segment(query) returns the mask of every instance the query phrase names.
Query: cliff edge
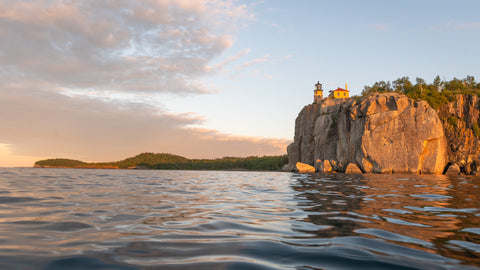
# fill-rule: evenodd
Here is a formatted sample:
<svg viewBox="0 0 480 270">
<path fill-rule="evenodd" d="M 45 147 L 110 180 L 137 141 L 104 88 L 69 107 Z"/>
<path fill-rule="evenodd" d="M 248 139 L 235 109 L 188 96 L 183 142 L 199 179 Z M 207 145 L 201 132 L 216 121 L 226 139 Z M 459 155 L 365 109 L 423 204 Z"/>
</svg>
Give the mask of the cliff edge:
<svg viewBox="0 0 480 270">
<path fill-rule="evenodd" d="M 350 99 L 326 99 L 316 104 L 305 106 L 299 114 L 295 122 L 295 131 L 294 142 L 287 147 L 289 163 L 283 168 L 290 171 L 294 169 L 297 162 L 309 164 L 321 171 L 326 163 L 335 171 L 344 172 L 350 163 L 357 165 L 364 172 L 387 173 L 419 173 L 438 174 L 442 173 L 447 163 L 447 143 L 442 124 L 436 111 L 430 107 L 426 101 L 414 101 L 403 95 L 395 93 L 370 94 L 360 100 Z"/>
</svg>

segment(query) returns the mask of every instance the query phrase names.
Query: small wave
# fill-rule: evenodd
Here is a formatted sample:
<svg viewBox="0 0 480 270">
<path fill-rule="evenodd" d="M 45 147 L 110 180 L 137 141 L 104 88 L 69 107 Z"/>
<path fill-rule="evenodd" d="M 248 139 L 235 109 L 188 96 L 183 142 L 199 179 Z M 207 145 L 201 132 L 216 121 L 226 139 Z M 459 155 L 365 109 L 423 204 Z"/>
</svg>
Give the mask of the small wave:
<svg viewBox="0 0 480 270">
<path fill-rule="evenodd" d="M 398 241 L 396 242 L 412 243 L 428 247 L 432 247 L 434 246 L 432 243 L 415 238 L 399 234 L 386 231 L 379 229 L 358 229 L 354 231 L 358 232 L 356 233 L 366 234 L 370 235 L 389 240 Z"/>
<path fill-rule="evenodd" d="M 387 217 L 383 217 L 386 221 L 392 223 L 402 225 L 412 226 L 423 227 L 431 227 L 431 226 L 418 223 L 411 222 L 400 219 Z"/>
<path fill-rule="evenodd" d="M 41 228 L 41 229 L 54 231 L 65 232 L 82 230 L 92 228 L 93 226 L 91 225 L 79 222 L 57 222 L 45 226 Z"/>
<path fill-rule="evenodd" d="M 447 242 L 461 247 L 475 252 L 478 253 L 480 253 L 480 244 L 477 244 L 470 242 L 458 240 L 450 240 Z"/>
<path fill-rule="evenodd" d="M 92 258 L 84 256 L 75 256 L 77 257 L 61 258 L 57 259 L 50 262 L 44 267 L 44 270 L 60 270 L 67 269 L 72 270 L 95 269 L 104 269 L 127 270 L 133 270 L 138 268 L 125 265 L 118 264 L 106 263 L 96 258 Z"/>
<path fill-rule="evenodd" d="M 442 200 L 449 199 L 453 198 L 453 197 L 445 195 L 435 194 L 413 194 L 415 195 L 410 195 L 411 197 L 424 198 L 422 199 L 433 200 Z"/>
<path fill-rule="evenodd" d="M 460 231 L 463 231 L 468 232 L 480 235 L 480 228 L 465 228 Z"/>
<path fill-rule="evenodd" d="M 23 220 L 19 221 L 15 221 L 10 223 L 21 225 L 44 225 L 49 223 L 50 222 L 43 221 L 27 220 Z"/>
<path fill-rule="evenodd" d="M 0 197 L 0 204 L 5 204 L 16 203 L 27 202 L 40 200 L 41 199 L 30 197 Z"/>
<path fill-rule="evenodd" d="M 478 209 L 476 208 L 460 208 L 454 209 L 456 208 L 440 207 L 436 207 L 426 206 L 422 207 L 408 206 L 404 206 L 404 208 L 405 208 L 418 211 L 431 212 L 453 212 L 470 213 L 474 213 L 478 211 Z"/>
</svg>

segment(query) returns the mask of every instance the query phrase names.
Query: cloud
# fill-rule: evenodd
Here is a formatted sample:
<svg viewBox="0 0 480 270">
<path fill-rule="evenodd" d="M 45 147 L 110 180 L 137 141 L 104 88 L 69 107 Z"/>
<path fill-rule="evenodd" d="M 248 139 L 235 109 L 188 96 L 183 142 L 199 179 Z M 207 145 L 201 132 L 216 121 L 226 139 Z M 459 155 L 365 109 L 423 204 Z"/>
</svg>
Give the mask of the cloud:
<svg viewBox="0 0 480 270">
<path fill-rule="evenodd" d="M 8 67 L 9 71 L 32 79 L 49 81 L 64 86 L 80 88 L 91 88 L 130 92 L 142 91 L 167 92 L 184 92 L 203 93 L 205 89 L 197 88 L 191 77 L 206 75 L 208 63 L 232 45 L 234 39 L 229 33 L 241 19 L 249 17 L 246 5 L 236 5 L 228 1 L 56 1 L 39 0 L 30 2 L 22 1 L 0 1 L 0 61 L 2 69 Z"/>
<path fill-rule="evenodd" d="M 279 24 L 266 22 L 264 24 L 271 27 L 278 29 L 277 30 L 282 28 L 278 25 Z"/>
<path fill-rule="evenodd" d="M 209 0 L 201 1 L 178 0 L 112 1 L 59 1 L 38 0 L 34 1 L 0 1 L 0 103 L 0 113 L 2 120 L 0 127 L 0 156 L 8 151 L 10 157 L 69 157 L 87 161 L 116 160 L 146 151 L 177 153 L 188 157 L 205 158 L 227 155 L 257 155 L 285 153 L 286 140 L 227 135 L 218 131 L 193 128 L 203 125 L 205 118 L 193 114 L 171 114 L 161 101 L 162 94 L 184 95 L 210 93 L 217 90 L 200 82 L 202 77 L 221 70 L 224 66 L 248 54 L 250 50 L 244 50 L 212 69 L 209 63 L 233 45 L 235 29 L 251 18 L 248 7 L 231 1 Z"/>
<path fill-rule="evenodd" d="M 465 22 L 463 23 L 458 23 L 454 24 L 453 28 L 456 30 L 467 30 L 476 29 L 480 29 L 480 22 Z"/>
<path fill-rule="evenodd" d="M 269 54 L 266 54 L 262 57 L 255 58 L 243 63 L 235 68 L 238 69 L 236 70 L 247 68 L 260 63 L 273 62 L 279 62 L 287 60 L 293 57 L 293 55 L 287 55 L 283 57 L 276 58 L 272 58 Z"/>
<path fill-rule="evenodd" d="M 285 32 L 285 28 L 281 26 L 280 25 L 275 23 L 265 22 L 264 24 L 269 27 L 273 28 L 276 32 L 281 33 Z"/>
<path fill-rule="evenodd" d="M 241 66 L 243 68 L 249 67 L 255 64 L 266 62 L 272 61 L 270 55 L 267 54 L 262 57 L 253 59 L 248 61 L 248 62 L 243 63 Z"/>
<path fill-rule="evenodd" d="M 252 51 L 249 49 L 245 49 L 241 51 L 240 51 L 236 54 L 230 57 L 218 64 L 216 66 L 217 69 L 220 69 L 224 67 L 232 62 L 233 62 L 249 54 Z"/>
<path fill-rule="evenodd" d="M 364 24 L 360 26 L 367 28 L 368 29 L 369 29 L 377 31 L 386 31 L 389 27 L 389 25 L 388 24 L 380 23 L 376 23 L 372 24 Z"/>
<path fill-rule="evenodd" d="M 449 21 L 451 22 L 446 22 L 448 23 L 434 25 L 430 27 L 430 30 L 437 31 L 451 30 L 460 31 L 473 30 L 480 29 L 480 22 L 459 22 Z"/>
<path fill-rule="evenodd" d="M 29 91 L 20 88 L 14 89 L 0 92 L 0 115 L 5 116 L 0 127 L 0 143 L 8 144 L 13 155 L 43 157 L 67 157 L 89 161 L 103 161 L 116 160 L 143 152 L 170 152 L 194 158 L 209 158 L 225 156 L 271 155 L 284 154 L 288 140 L 272 138 L 263 138 L 228 135 L 218 131 L 191 127 L 203 123 L 204 118 L 190 114 L 171 114 L 160 111 L 157 108 L 140 103 L 122 103 L 121 108 L 115 104 L 88 97 L 71 97 L 48 91 Z"/>
<path fill-rule="evenodd" d="M 229 64 L 243 58 L 251 53 L 251 49 L 245 49 L 230 57 L 211 68 L 222 72 L 222 74 L 226 76 L 230 79 L 237 80 L 244 77 L 246 75 L 252 77 L 262 76 L 262 72 L 265 79 L 269 80 L 278 78 L 278 75 L 274 75 L 263 72 L 258 69 L 253 69 L 254 66 L 264 63 L 276 63 L 288 60 L 294 56 L 292 55 L 287 55 L 280 57 L 273 57 L 268 54 L 266 54 L 261 57 L 251 59 L 232 67 L 233 68 L 228 67 Z"/>
<path fill-rule="evenodd" d="M 279 78 L 278 74 L 274 75 L 266 75 L 266 78 L 270 80 L 277 79 Z"/>
<path fill-rule="evenodd" d="M 5 144 L 0 144 L 0 167 L 10 167 L 27 166 L 31 166 L 36 161 L 40 160 L 41 158 L 42 157 L 26 156 L 21 156 L 13 155 L 10 150 L 10 146 Z"/>
</svg>

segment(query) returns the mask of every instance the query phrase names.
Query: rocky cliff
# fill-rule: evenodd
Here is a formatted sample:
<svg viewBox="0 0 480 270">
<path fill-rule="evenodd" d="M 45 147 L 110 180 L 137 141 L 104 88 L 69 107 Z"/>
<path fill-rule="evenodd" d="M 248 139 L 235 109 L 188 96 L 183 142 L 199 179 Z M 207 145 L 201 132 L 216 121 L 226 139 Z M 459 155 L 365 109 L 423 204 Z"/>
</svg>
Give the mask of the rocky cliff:
<svg viewBox="0 0 480 270">
<path fill-rule="evenodd" d="M 295 133 L 294 142 L 287 147 L 289 162 L 285 170 L 293 170 L 297 162 L 309 164 L 318 169 L 323 169 L 326 165 L 336 171 L 344 172 L 349 164 L 355 164 L 364 172 L 389 173 L 442 173 L 447 162 L 447 143 L 441 122 L 436 112 L 424 101 L 414 101 L 403 95 L 393 93 L 371 94 L 359 100 L 353 99 L 326 99 L 317 104 L 307 105 L 299 114 L 295 123 Z"/>
<path fill-rule="evenodd" d="M 479 156 L 480 154 L 480 143 L 479 139 L 480 135 L 479 121 L 480 109 L 480 99 L 475 95 L 456 95 L 453 101 L 448 104 L 442 106 L 438 109 L 438 113 L 443 125 L 448 144 L 447 149 L 447 160 L 449 164 L 458 164 L 462 173 L 469 174 L 478 171 L 480 164 Z"/>
</svg>

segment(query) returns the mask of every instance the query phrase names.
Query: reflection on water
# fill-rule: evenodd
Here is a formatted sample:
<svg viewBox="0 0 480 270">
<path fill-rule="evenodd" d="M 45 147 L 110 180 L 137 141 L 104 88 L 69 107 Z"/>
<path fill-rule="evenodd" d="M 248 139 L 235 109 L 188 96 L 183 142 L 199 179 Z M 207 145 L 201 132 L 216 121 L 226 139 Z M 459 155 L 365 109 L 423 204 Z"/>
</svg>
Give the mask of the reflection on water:
<svg viewBox="0 0 480 270">
<path fill-rule="evenodd" d="M 480 267 L 480 225 L 479 178 L 414 175 L 388 175 L 302 174 L 253 172 L 89 170 L 36 169 L 0 169 L 0 269 L 246 269 L 467 269 Z"/>
<path fill-rule="evenodd" d="M 332 226 L 327 230 L 320 231 L 316 234 L 320 237 L 334 237 L 358 235 L 370 238 L 381 239 L 407 247 L 434 253 L 466 262 L 473 265 L 480 265 L 480 215 L 479 190 L 480 178 L 424 175 L 349 175 L 339 174 L 337 175 L 316 175 L 305 179 L 301 179 L 292 187 L 297 191 L 302 192 L 296 198 L 307 199 L 303 204 L 305 212 L 311 212 L 306 219 L 315 224 Z"/>
</svg>

